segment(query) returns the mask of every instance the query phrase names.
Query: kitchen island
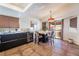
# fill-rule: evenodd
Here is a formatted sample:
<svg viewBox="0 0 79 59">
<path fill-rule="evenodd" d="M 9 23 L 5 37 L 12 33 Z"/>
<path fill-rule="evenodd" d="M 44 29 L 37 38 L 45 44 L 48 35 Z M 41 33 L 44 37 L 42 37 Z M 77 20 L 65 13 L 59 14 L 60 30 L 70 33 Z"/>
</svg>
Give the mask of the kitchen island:
<svg viewBox="0 0 79 59">
<path fill-rule="evenodd" d="M 15 33 L 17 32 L 13 33 L 3 33 L 1 34 L 0 32 L 0 51 L 3 51 L 11 48 L 16 47 L 20 45 L 22 45 L 33 41 L 32 36 L 33 38 L 33 34 L 29 32 L 21 32 Z"/>
</svg>

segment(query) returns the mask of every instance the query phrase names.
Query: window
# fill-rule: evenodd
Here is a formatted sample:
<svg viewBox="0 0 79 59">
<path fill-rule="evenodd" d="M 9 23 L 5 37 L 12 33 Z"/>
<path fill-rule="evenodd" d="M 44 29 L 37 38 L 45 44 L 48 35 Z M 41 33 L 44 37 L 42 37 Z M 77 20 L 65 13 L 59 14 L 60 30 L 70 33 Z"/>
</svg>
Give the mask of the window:
<svg viewBox="0 0 79 59">
<path fill-rule="evenodd" d="M 46 22 L 42 22 L 42 30 L 46 30 Z"/>
<path fill-rule="evenodd" d="M 70 27 L 75 28 L 77 28 L 77 17 L 73 17 L 75 18 L 70 19 Z"/>
</svg>

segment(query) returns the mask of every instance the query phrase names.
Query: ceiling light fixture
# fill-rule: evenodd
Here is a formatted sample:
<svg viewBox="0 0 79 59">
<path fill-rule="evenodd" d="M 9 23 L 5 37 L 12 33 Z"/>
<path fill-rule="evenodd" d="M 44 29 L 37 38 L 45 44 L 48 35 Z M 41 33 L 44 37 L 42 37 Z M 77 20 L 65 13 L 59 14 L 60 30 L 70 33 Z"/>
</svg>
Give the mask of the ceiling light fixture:
<svg viewBox="0 0 79 59">
<path fill-rule="evenodd" d="M 48 18 L 49 23 L 50 22 L 55 20 L 56 19 L 52 17 L 52 11 L 50 9 L 50 18 Z"/>
</svg>

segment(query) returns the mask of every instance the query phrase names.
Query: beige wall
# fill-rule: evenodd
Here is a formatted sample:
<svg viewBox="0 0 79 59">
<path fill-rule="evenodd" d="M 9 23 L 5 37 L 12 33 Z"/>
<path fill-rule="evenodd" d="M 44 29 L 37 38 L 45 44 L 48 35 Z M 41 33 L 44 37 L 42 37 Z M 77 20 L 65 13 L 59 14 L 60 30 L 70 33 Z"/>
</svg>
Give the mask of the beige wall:
<svg viewBox="0 0 79 59">
<path fill-rule="evenodd" d="M 73 40 L 75 44 L 79 45 L 79 4 L 75 4 L 71 3 L 73 4 L 69 4 L 66 6 L 61 7 L 55 14 L 56 15 L 58 16 L 56 17 L 60 17 L 56 19 L 62 19 L 63 18 L 64 19 L 64 23 L 63 36 L 64 40 L 70 41 L 68 40 L 71 39 Z M 77 26 L 76 30 L 75 28 L 71 28 L 70 25 L 70 18 L 75 17 L 77 16 L 78 17 Z"/>
<path fill-rule="evenodd" d="M 32 30 L 37 31 L 41 30 L 41 23 L 40 19 L 35 18 L 31 18 L 24 15 L 23 15 L 21 16 L 20 17 L 20 21 L 19 19 L 20 27 L 21 32 L 22 31 L 26 31 L 30 30 L 31 32 L 31 28 L 30 24 L 32 24 L 30 22 L 32 21 L 35 25 L 36 23 L 36 27 Z"/>
<path fill-rule="evenodd" d="M 64 36 L 63 34 L 64 38 L 63 36 L 64 40 L 70 41 L 68 40 L 71 39 L 72 39 L 75 44 L 79 45 L 79 16 L 77 16 L 78 20 L 77 18 L 77 28 L 71 28 L 70 25 L 70 19 L 71 17 L 65 19 L 64 22 Z"/>
</svg>

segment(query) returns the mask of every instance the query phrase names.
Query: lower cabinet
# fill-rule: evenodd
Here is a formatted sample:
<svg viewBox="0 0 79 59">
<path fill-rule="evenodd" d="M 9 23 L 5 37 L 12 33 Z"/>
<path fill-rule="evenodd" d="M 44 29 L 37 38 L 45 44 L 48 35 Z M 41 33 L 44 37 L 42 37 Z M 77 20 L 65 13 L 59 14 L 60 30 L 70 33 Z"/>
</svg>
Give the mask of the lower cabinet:
<svg viewBox="0 0 79 59">
<path fill-rule="evenodd" d="M 32 33 L 26 33 L 28 32 L 24 33 L 18 33 L 12 34 L 0 35 L 1 39 L 0 40 L 1 40 L 0 47 L 0 51 L 2 51 L 12 48 L 19 46 L 24 44 L 29 43 L 33 41 L 32 37 Z"/>
</svg>

